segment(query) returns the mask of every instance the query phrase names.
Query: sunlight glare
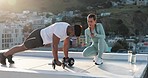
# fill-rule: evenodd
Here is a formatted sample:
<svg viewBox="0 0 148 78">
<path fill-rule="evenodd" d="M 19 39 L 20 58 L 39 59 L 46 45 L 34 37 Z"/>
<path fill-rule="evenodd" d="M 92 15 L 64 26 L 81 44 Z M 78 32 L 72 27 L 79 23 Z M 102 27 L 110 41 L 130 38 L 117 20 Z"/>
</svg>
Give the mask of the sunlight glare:
<svg viewBox="0 0 148 78">
<path fill-rule="evenodd" d="M 16 0 L 8 0 L 8 4 L 13 5 L 17 4 L 16 3 Z"/>
<path fill-rule="evenodd" d="M 0 0 L 0 4 L 3 4 L 5 1 L 6 0 Z"/>
</svg>

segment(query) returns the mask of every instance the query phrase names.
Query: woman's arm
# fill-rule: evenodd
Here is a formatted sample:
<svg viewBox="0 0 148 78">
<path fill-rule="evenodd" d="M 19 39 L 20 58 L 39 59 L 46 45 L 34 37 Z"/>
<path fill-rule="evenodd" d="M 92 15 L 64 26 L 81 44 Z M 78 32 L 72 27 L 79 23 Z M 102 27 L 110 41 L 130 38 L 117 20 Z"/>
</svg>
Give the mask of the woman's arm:
<svg viewBox="0 0 148 78">
<path fill-rule="evenodd" d="M 89 37 L 87 29 L 85 31 L 85 42 L 86 46 L 89 46 L 90 42 L 90 37 Z"/>
<path fill-rule="evenodd" d="M 103 27 L 102 24 L 98 24 L 96 25 L 97 27 L 96 26 L 98 33 L 95 33 L 94 36 L 96 36 L 96 37 L 105 39 L 106 35 L 105 37 L 105 32 Z"/>
</svg>

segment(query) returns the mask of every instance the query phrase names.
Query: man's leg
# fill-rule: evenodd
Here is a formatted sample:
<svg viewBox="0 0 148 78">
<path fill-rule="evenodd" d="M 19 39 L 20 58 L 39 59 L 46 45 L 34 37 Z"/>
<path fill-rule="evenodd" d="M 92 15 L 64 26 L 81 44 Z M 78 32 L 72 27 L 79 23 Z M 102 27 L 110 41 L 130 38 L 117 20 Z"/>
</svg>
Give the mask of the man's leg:
<svg viewBox="0 0 148 78">
<path fill-rule="evenodd" d="M 6 52 L 4 54 L 5 58 L 6 57 L 10 55 L 12 55 L 19 52 L 27 50 L 27 49 L 24 45 L 24 44 L 20 45 L 17 45 L 13 47 Z"/>
<path fill-rule="evenodd" d="M 27 38 L 22 45 L 18 45 L 11 48 L 11 49 L 4 53 L 0 53 L 0 61 L 2 64 L 6 64 L 6 58 L 7 58 L 9 63 L 11 64 L 15 62 L 12 60 L 12 55 L 19 52 L 30 49 L 43 46 L 43 42 L 41 37 L 40 34 L 40 30 L 42 29 L 38 29 L 33 31 L 32 31 L 28 37 Z"/>
<path fill-rule="evenodd" d="M 6 65 L 6 58 L 7 58 L 9 63 L 12 64 L 14 64 L 14 61 L 12 59 L 12 55 L 18 52 L 20 52 L 28 49 L 23 45 L 18 45 L 16 46 L 15 46 L 6 52 L 2 53 L 0 53 L 0 62 L 2 65 Z"/>
</svg>

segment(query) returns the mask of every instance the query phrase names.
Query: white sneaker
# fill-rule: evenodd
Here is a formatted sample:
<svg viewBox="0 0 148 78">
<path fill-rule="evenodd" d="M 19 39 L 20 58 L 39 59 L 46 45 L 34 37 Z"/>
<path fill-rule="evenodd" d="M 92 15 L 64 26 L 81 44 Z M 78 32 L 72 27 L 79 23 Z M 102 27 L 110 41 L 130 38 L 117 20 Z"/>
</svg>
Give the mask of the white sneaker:
<svg viewBox="0 0 148 78">
<path fill-rule="evenodd" d="M 97 56 L 94 56 L 93 61 L 94 62 L 96 62 Z"/>
<path fill-rule="evenodd" d="M 96 65 L 100 65 L 104 63 L 103 62 L 102 58 L 100 58 L 96 57 L 95 65 L 96 63 Z"/>
</svg>

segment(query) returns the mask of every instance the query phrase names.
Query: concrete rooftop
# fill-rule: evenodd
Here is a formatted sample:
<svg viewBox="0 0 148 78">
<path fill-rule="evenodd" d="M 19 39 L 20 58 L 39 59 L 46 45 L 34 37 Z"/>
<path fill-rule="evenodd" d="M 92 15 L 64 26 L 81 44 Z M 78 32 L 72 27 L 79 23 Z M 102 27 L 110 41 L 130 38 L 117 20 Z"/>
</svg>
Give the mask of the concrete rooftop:
<svg viewBox="0 0 148 78">
<path fill-rule="evenodd" d="M 92 58 L 86 58 L 82 56 L 82 52 L 69 52 L 69 57 L 73 57 L 75 59 L 75 63 L 73 67 L 69 68 L 66 67 L 64 70 L 62 67 L 56 66 L 55 71 L 52 67 L 51 64 L 52 60 L 52 52 L 50 51 L 31 50 L 30 50 L 27 50 L 27 51 L 20 53 L 19 53 L 14 56 L 15 64 L 13 65 L 7 65 L 7 67 L 0 66 L 0 78 L 101 78 L 99 77 L 108 78 L 138 78 L 142 77 L 145 72 L 147 66 L 148 58 L 148 54 L 137 54 L 136 56 L 137 60 L 136 64 L 132 64 L 127 61 L 128 56 L 127 54 L 109 53 L 104 53 L 103 58 L 104 63 L 101 65 L 95 65 L 93 61 L 92 63 Z M 63 52 L 59 52 L 59 57 L 61 61 L 63 57 Z M 1 50 L 0 52 L 5 52 L 5 50 Z M 48 65 L 49 63 L 50 65 Z"/>
</svg>

